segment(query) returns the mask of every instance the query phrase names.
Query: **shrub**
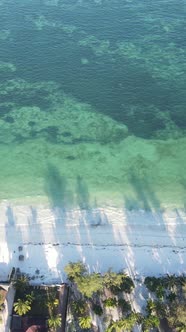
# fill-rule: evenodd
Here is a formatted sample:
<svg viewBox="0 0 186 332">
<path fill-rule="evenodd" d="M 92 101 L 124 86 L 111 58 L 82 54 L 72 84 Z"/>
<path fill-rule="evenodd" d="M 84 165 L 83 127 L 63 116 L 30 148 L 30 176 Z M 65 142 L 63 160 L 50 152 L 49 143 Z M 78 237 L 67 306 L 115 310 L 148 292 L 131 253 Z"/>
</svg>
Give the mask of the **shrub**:
<svg viewBox="0 0 186 332">
<path fill-rule="evenodd" d="M 18 291 L 20 293 L 24 294 L 28 288 L 29 286 L 29 282 L 27 276 L 23 275 L 21 276 L 16 280 L 13 282 L 13 285 L 17 292 Z"/>
<path fill-rule="evenodd" d="M 115 294 L 117 294 L 122 291 L 127 293 L 131 293 L 134 287 L 134 285 L 133 281 L 130 277 L 125 274 L 120 274 L 122 277 L 122 281 L 120 285 L 121 286 L 113 286 L 111 287 L 111 291 Z"/>
<path fill-rule="evenodd" d="M 150 329 L 154 328 L 158 328 L 158 327 L 160 323 L 159 318 L 155 316 L 151 315 L 148 315 L 150 316 L 144 318 L 142 322 L 142 331 L 145 332 L 149 332 Z"/>
<path fill-rule="evenodd" d="M 85 302 L 81 300 L 76 300 L 78 301 L 73 301 L 71 305 L 73 313 L 74 313 L 79 316 L 83 315 L 85 314 L 87 310 L 87 306 L 86 302 Z"/>
<path fill-rule="evenodd" d="M 59 304 L 59 300 L 57 299 L 52 300 L 54 299 L 47 299 L 47 300 L 46 304 L 50 312 L 53 312 L 55 308 L 57 308 Z"/>
<path fill-rule="evenodd" d="M 158 318 L 162 318 L 161 319 L 165 317 L 166 315 L 166 305 L 161 301 L 154 301 L 151 299 L 150 298 L 147 302 L 146 310 L 148 315 L 148 316 L 155 315 L 153 316 L 158 316 Z"/>
<path fill-rule="evenodd" d="M 158 285 L 155 292 L 156 295 L 159 300 L 163 300 L 165 294 L 165 290 L 163 286 L 162 285 Z"/>
<path fill-rule="evenodd" d="M 80 317 L 79 320 L 79 326 L 83 329 L 87 329 L 91 328 L 92 322 L 92 320 L 90 316 L 86 316 L 84 317 Z"/>
<path fill-rule="evenodd" d="M 147 304 L 146 309 L 148 314 L 150 315 L 154 313 L 156 313 L 156 303 L 151 299 L 150 298 L 147 302 Z"/>
<path fill-rule="evenodd" d="M 141 319 L 141 315 L 137 313 L 132 313 L 127 317 L 116 321 L 112 321 L 109 326 L 106 330 L 105 332 L 121 332 L 125 331 L 126 332 L 130 332 L 137 323 L 140 323 Z"/>
<path fill-rule="evenodd" d="M 61 326 L 62 318 L 61 320 L 61 316 L 59 313 L 58 315 L 52 316 L 50 316 L 50 317 L 47 322 L 48 322 L 48 325 L 50 329 L 50 331 L 56 331 L 57 328 Z"/>
<path fill-rule="evenodd" d="M 28 302 L 28 303 L 32 304 L 32 303 L 34 300 L 35 299 L 34 294 L 32 291 L 31 293 L 26 295 L 26 299 Z"/>
<path fill-rule="evenodd" d="M 64 269 L 67 275 L 69 280 L 73 281 L 77 279 L 76 278 L 83 276 L 87 271 L 85 266 L 82 262 L 78 261 L 80 262 L 73 263 L 71 262 L 67 265 L 66 265 Z"/>
<path fill-rule="evenodd" d="M 85 297 L 90 298 L 91 298 L 93 294 L 99 292 L 103 290 L 103 281 L 101 275 L 96 273 L 95 273 L 81 277 L 77 277 L 76 280 L 77 285 L 78 289 Z"/>
<path fill-rule="evenodd" d="M 52 312 L 56 309 L 54 308 L 57 308 L 59 304 L 59 300 L 56 298 L 57 294 L 56 288 L 52 288 L 54 289 L 50 289 L 47 294 L 46 305 L 51 313 Z"/>
<path fill-rule="evenodd" d="M 122 274 L 118 274 L 110 270 L 104 274 L 103 279 L 103 283 L 105 287 L 110 289 L 112 287 L 116 287 L 120 288 L 120 286 L 122 283 L 123 278 Z"/>
<path fill-rule="evenodd" d="M 105 307 L 111 308 L 112 307 L 116 307 L 117 306 L 117 302 L 116 298 L 107 298 L 107 299 L 103 301 Z"/>
<path fill-rule="evenodd" d="M 26 301 L 24 300 L 18 299 L 17 302 L 14 303 L 14 309 L 16 313 L 20 316 L 23 316 L 24 315 L 31 310 L 31 305 L 29 301 L 27 299 Z"/>
</svg>

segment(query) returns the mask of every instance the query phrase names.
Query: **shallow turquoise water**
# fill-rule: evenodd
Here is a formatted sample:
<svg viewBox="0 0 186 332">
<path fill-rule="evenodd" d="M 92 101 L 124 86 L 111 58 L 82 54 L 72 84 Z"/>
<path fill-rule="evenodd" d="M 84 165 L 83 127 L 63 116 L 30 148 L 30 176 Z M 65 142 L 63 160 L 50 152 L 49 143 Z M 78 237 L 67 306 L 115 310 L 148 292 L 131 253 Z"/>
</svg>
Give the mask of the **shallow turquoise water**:
<svg viewBox="0 0 186 332">
<path fill-rule="evenodd" d="M 113 201 L 117 204 L 126 204 L 130 207 L 159 207 L 163 205 L 184 206 L 185 202 L 186 178 L 185 172 L 186 160 L 186 145 L 185 76 L 184 1 L 157 1 L 149 4 L 149 1 L 75 1 L 33 1 L 10 1 L 0 0 L 0 183 L 0 198 L 32 199 L 39 196 L 41 200 L 47 197 L 53 205 L 79 205 L 102 204 Z"/>
</svg>

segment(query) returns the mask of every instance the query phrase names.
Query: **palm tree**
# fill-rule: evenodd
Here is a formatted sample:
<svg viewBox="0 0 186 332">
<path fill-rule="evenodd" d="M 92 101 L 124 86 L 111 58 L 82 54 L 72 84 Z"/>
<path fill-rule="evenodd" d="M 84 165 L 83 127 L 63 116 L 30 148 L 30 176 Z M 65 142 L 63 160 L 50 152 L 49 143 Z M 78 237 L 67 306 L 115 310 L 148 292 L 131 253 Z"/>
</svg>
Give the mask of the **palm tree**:
<svg viewBox="0 0 186 332">
<path fill-rule="evenodd" d="M 85 275 L 85 274 L 87 271 L 86 266 L 80 261 L 79 261 L 75 263 L 70 262 L 68 265 L 66 265 L 64 269 L 67 275 L 69 280 L 72 281 L 73 281 L 78 277 Z"/>
<path fill-rule="evenodd" d="M 117 321 L 112 321 L 106 331 L 107 332 L 116 332 L 131 331 L 132 327 L 130 322 L 126 319 L 122 319 Z"/>
<path fill-rule="evenodd" d="M 55 299 L 51 297 L 50 296 L 47 300 L 47 303 L 46 304 L 50 312 L 51 311 L 52 312 L 57 306 L 58 308 L 59 302 L 59 300 L 57 299 Z"/>
<path fill-rule="evenodd" d="M 33 291 L 32 293 L 31 291 L 31 293 L 26 295 L 26 299 L 29 304 L 31 305 L 33 301 L 35 298 Z"/>
<path fill-rule="evenodd" d="M 139 313 L 135 313 L 133 312 L 126 318 L 125 318 L 115 321 L 111 321 L 110 325 L 109 326 L 106 331 L 107 332 L 127 332 L 131 331 L 135 324 L 139 324 L 141 320 L 141 315 Z"/>
<path fill-rule="evenodd" d="M 175 286 L 177 286 L 178 282 L 178 278 L 174 275 L 176 274 L 171 275 L 167 274 L 167 275 L 164 279 L 165 288 L 166 286 L 170 291 L 175 290 Z"/>
<path fill-rule="evenodd" d="M 96 273 L 93 273 L 88 275 L 80 277 L 76 277 L 76 282 L 78 290 L 86 297 L 91 298 L 94 293 L 101 292 L 103 289 L 103 280 L 100 274 Z"/>
<path fill-rule="evenodd" d="M 79 324 L 82 329 L 87 329 L 91 328 L 92 322 L 92 320 L 90 316 L 86 316 L 84 317 L 80 317 L 79 320 Z"/>
<path fill-rule="evenodd" d="M 17 302 L 14 303 L 14 309 L 16 313 L 20 316 L 24 315 L 31 310 L 31 305 L 29 304 L 31 304 L 27 299 L 26 301 L 24 300 L 18 299 Z"/>
<path fill-rule="evenodd" d="M 29 282 L 27 276 L 23 275 L 20 276 L 20 277 L 16 279 L 13 283 L 14 288 L 18 291 L 24 294 L 26 290 L 29 286 Z"/>
<path fill-rule="evenodd" d="M 147 332 L 153 328 L 158 328 L 160 323 L 160 322 L 158 317 L 153 315 L 149 315 L 148 317 L 144 317 L 142 323 L 142 330 L 143 332 Z"/>
<path fill-rule="evenodd" d="M 113 270 L 109 269 L 104 275 L 103 278 L 103 282 L 105 286 L 106 287 L 110 289 L 110 288 L 114 286 L 119 288 L 122 283 L 123 279 L 123 275 L 121 273 L 117 274 L 117 273 L 111 271 Z"/>
<path fill-rule="evenodd" d="M 50 329 L 50 331 L 56 331 L 57 328 L 61 326 L 62 319 L 60 314 L 56 315 L 49 316 L 51 317 L 48 319 L 48 325 Z"/>
</svg>

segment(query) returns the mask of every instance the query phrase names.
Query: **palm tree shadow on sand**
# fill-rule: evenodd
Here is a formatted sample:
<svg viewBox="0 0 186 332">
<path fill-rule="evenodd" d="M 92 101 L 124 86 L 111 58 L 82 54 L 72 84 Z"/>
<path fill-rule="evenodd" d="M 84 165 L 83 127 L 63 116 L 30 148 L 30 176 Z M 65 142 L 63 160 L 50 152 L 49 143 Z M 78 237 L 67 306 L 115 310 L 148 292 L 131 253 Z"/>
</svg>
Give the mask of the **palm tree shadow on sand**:
<svg viewBox="0 0 186 332">
<path fill-rule="evenodd" d="M 91 202 L 90 197 L 89 190 L 88 186 L 86 182 L 81 176 L 77 176 L 76 183 L 76 201 L 81 211 L 82 219 L 87 225 L 94 226 L 99 226 L 104 225 L 108 223 L 107 217 L 102 213 L 98 207 L 97 203 L 95 198 L 94 202 Z"/>
</svg>

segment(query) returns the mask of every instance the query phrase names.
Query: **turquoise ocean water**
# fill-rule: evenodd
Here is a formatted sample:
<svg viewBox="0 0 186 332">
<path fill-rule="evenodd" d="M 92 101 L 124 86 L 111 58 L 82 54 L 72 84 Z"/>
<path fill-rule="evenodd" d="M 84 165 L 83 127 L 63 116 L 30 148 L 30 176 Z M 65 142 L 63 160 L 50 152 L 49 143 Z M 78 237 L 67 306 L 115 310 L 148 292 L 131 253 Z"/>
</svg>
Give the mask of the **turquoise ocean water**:
<svg viewBox="0 0 186 332">
<path fill-rule="evenodd" d="M 53 206 L 59 205 L 89 207 L 113 202 L 118 205 L 125 205 L 130 208 L 157 208 L 169 205 L 176 207 L 184 207 L 186 200 L 186 155 L 185 62 L 186 56 L 185 43 L 185 4 L 183 0 L 158 0 L 154 1 L 142 0 L 67 0 L 0 0 L 0 199 L 12 199 L 25 202 L 49 200 Z"/>
</svg>

